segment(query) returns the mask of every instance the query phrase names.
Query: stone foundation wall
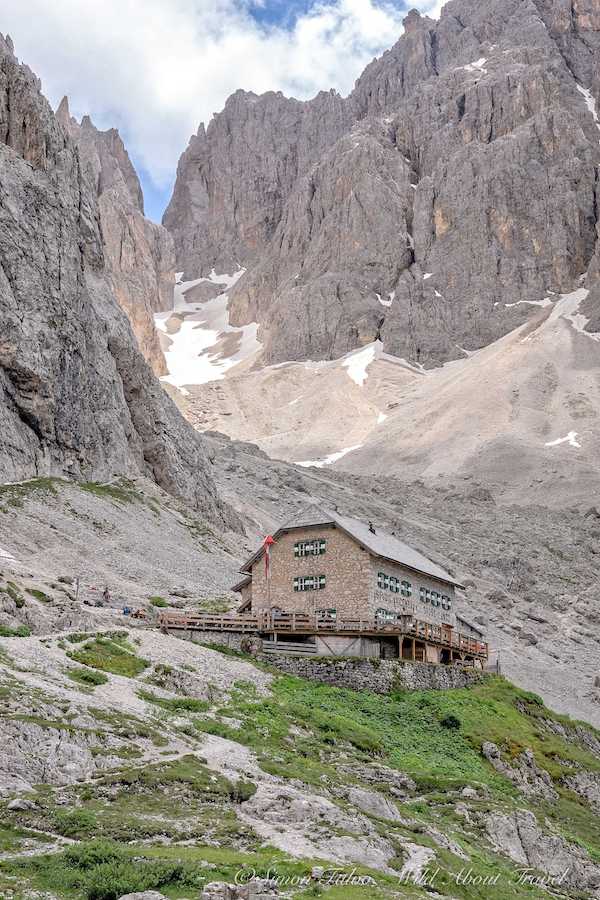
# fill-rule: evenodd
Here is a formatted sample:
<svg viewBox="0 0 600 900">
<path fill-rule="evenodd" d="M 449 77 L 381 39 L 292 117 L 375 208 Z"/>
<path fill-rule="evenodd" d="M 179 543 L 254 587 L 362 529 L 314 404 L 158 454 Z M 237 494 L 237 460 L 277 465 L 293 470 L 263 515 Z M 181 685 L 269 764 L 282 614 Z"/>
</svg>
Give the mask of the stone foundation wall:
<svg viewBox="0 0 600 900">
<path fill-rule="evenodd" d="M 483 672 L 456 667 L 398 660 L 319 658 L 310 658 L 271 653 L 258 655 L 264 660 L 283 672 L 334 686 L 358 690 L 369 690 L 377 693 L 386 694 L 396 690 L 442 690 L 466 687 L 482 681 L 486 676 Z"/>
<path fill-rule="evenodd" d="M 486 676 L 485 672 L 454 666 L 438 665 L 394 659 L 386 660 L 375 658 L 319 656 L 307 657 L 281 653 L 261 653 L 262 641 L 252 634 L 206 631 L 177 631 L 170 632 L 181 638 L 204 644 L 217 644 L 237 650 L 248 652 L 282 672 L 326 684 L 357 690 L 368 690 L 385 695 L 395 690 L 442 690 L 466 687 L 482 681 Z"/>
</svg>

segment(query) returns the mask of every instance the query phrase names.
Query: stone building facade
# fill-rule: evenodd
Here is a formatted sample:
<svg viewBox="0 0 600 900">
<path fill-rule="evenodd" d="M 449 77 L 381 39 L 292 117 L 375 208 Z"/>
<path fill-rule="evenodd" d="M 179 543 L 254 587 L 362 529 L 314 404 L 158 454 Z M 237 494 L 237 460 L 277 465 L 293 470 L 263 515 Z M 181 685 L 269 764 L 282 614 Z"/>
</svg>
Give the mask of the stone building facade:
<svg viewBox="0 0 600 900">
<path fill-rule="evenodd" d="M 236 613 L 224 616 L 196 615 L 164 618 L 162 625 L 200 640 L 206 633 L 234 648 L 267 655 L 292 654 L 302 657 L 368 657 L 376 665 L 381 659 L 440 664 L 459 664 L 482 670 L 488 661 L 488 648 L 481 630 L 455 613 L 455 589 L 461 587 L 454 574 L 384 530 L 312 505 L 268 537 L 242 568 L 243 579 L 232 589 L 241 593 L 242 601 Z"/>
<path fill-rule="evenodd" d="M 376 527 L 312 505 L 276 531 L 269 546 L 268 578 L 265 562 L 265 546 L 260 547 L 242 569 L 245 578 L 234 588 L 242 594 L 242 603 L 238 611 L 259 615 L 264 613 L 303 614 L 314 620 L 343 623 L 360 620 L 394 623 L 404 615 L 446 630 L 458 627 L 454 606 L 457 581 L 454 575 L 393 535 Z M 379 655 L 380 643 L 364 636 L 358 654 L 366 656 Z M 340 644 L 344 639 L 326 637 L 329 646 Z M 481 637 L 483 633 L 469 630 L 475 636 Z"/>
<path fill-rule="evenodd" d="M 254 613 L 275 608 L 288 612 L 303 612 L 312 613 L 335 609 L 339 618 L 354 619 L 370 616 L 370 610 L 365 602 L 368 595 L 371 575 L 370 554 L 345 533 L 328 524 L 295 529 L 281 534 L 270 549 L 270 577 L 267 581 L 263 554 L 251 567 L 251 608 Z M 298 556 L 297 545 L 317 543 L 325 549 L 317 555 Z M 307 583 L 299 584 L 298 579 L 322 579 L 319 587 L 303 589 Z"/>
</svg>

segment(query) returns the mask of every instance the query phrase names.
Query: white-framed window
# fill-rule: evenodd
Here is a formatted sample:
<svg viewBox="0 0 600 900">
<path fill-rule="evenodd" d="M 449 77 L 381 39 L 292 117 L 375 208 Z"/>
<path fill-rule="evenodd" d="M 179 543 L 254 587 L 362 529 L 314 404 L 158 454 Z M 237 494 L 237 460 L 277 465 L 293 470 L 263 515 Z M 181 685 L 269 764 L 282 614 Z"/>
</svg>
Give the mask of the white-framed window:
<svg viewBox="0 0 600 900">
<path fill-rule="evenodd" d="M 420 600 L 425 603 L 431 602 L 431 590 L 423 587 L 421 587 L 419 592 L 420 596 Z"/>
<path fill-rule="evenodd" d="M 337 619 L 337 610 L 334 608 L 328 608 L 326 609 L 316 609 L 315 614 L 317 621 L 322 622 L 335 622 Z"/>
<path fill-rule="evenodd" d="M 379 608 L 376 612 L 376 617 L 377 621 L 390 622 L 396 621 L 397 617 L 397 612 L 393 611 L 383 608 Z"/>
<path fill-rule="evenodd" d="M 298 576 L 293 579 L 293 587 L 294 591 L 307 591 L 324 589 L 326 585 L 326 575 L 310 575 L 308 576 Z"/>
<path fill-rule="evenodd" d="M 324 554 L 326 551 L 326 539 L 317 538 L 316 539 L 296 542 L 294 545 L 294 556 L 297 558 L 309 556 L 316 556 Z"/>
<path fill-rule="evenodd" d="M 434 607 L 439 607 L 441 602 L 441 595 L 436 591 L 431 591 L 430 594 L 431 602 Z"/>
<path fill-rule="evenodd" d="M 446 595 L 441 594 L 441 604 L 443 609 L 447 611 L 449 611 L 450 610 L 452 606 L 452 602 L 451 598 L 447 595 Z"/>
<path fill-rule="evenodd" d="M 398 578 L 394 576 L 390 576 L 383 572 L 379 572 L 377 576 L 377 586 L 383 590 L 388 590 L 392 593 L 401 594 L 406 597 L 411 596 L 412 592 L 412 588 L 409 582 L 402 581 Z"/>
</svg>

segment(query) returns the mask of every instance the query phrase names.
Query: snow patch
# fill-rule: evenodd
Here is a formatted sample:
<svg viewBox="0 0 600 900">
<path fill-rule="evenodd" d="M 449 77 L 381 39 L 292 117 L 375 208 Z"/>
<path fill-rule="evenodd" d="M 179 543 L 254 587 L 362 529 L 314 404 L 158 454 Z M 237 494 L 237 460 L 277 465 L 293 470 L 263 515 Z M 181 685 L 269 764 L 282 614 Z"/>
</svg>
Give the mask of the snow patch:
<svg viewBox="0 0 600 900">
<path fill-rule="evenodd" d="M 581 444 L 576 440 L 578 432 L 574 431 L 570 431 L 565 437 L 556 439 L 556 440 L 544 443 L 546 447 L 552 447 L 560 445 L 566 443 L 573 447 L 577 448 L 581 448 Z"/>
<path fill-rule="evenodd" d="M 441 298 L 444 296 L 436 289 L 434 289 L 434 293 L 437 298 Z"/>
<path fill-rule="evenodd" d="M 597 112 L 596 100 L 588 89 L 577 83 L 577 89 L 584 98 L 586 105 L 592 116 L 597 128 L 600 130 L 600 123 Z"/>
<path fill-rule="evenodd" d="M 477 351 L 469 351 L 457 344 L 455 346 L 463 353 L 464 353 L 466 357 L 470 357 Z M 444 365 L 449 365 L 449 363 L 448 363 Z"/>
<path fill-rule="evenodd" d="M 155 327 L 169 336 L 171 342 L 164 354 L 169 373 L 160 379 L 181 389 L 186 385 L 197 385 L 222 379 L 227 370 L 259 351 L 262 346 L 257 339 L 258 322 L 237 328 L 229 325 L 228 300 L 228 291 L 244 273 L 244 268 L 233 274 L 217 274 L 213 269 L 209 276 L 185 282 L 178 281 L 175 286 L 173 310 L 155 314 Z M 225 291 L 213 299 L 199 305 L 186 302 L 186 293 L 201 282 L 210 282 L 224 286 Z M 172 334 L 168 333 L 167 323 L 174 314 L 182 318 L 179 329 Z M 219 345 L 229 339 L 235 346 L 234 352 L 227 356 Z M 180 279 L 183 273 L 177 273 Z"/>
<path fill-rule="evenodd" d="M 388 299 L 383 299 L 380 294 L 376 294 L 378 300 L 381 305 L 386 307 L 390 307 L 395 297 L 395 291 L 393 291 L 388 294 Z"/>
<path fill-rule="evenodd" d="M 552 323 L 561 318 L 569 322 L 576 331 L 595 341 L 600 341 L 600 333 L 594 333 L 586 331 L 585 328 L 589 320 L 584 314 L 579 312 L 579 307 L 582 301 L 586 299 L 590 291 L 585 288 L 580 288 L 570 293 L 561 295 L 558 300 L 553 303 L 553 308 L 547 320 L 546 324 Z M 525 336 L 521 342 L 527 342 L 532 340 L 536 336 L 537 330 Z"/>
<path fill-rule="evenodd" d="M 433 273 L 425 273 L 423 276 L 423 280 L 427 280 L 433 276 Z"/>
<path fill-rule="evenodd" d="M 527 305 L 532 305 L 536 306 L 545 307 L 552 305 L 553 301 L 548 297 L 546 297 L 541 300 L 521 300 L 511 303 L 506 303 L 503 305 L 507 308 L 515 307 L 522 304 Z"/>
<path fill-rule="evenodd" d="M 302 467 L 312 467 L 321 468 L 333 464 L 346 455 L 351 452 L 358 449 L 364 445 L 360 444 L 354 445 L 333 453 L 322 459 L 318 460 L 299 461 L 295 463 Z"/>
<path fill-rule="evenodd" d="M 564 319 L 570 322 L 573 328 L 578 332 L 597 342 L 600 342 L 600 333 L 588 332 L 586 326 L 590 320 L 584 314 L 579 312 L 579 304 L 588 296 L 589 292 L 587 289 L 580 289 L 570 295 L 565 295 L 565 299 L 570 298 L 570 302 L 569 307 L 564 310 L 562 314 Z"/>
<path fill-rule="evenodd" d="M 388 415 L 382 412 L 379 412 L 377 420 L 378 425 L 383 423 L 388 417 Z"/>
<path fill-rule="evenodd" d="M 487 74 L 487 69 L 484 68 L 487 58 L 482 57 L 477 60 L 462 67 L 465 71 L 472 72 L 477 72 L 483 74 Z"/>
<path fill-rule="evenodd" d="M 361 349 L 350 354 L 343 358 L 342 366 L 348 370 L 349 377 L 360 387 L 362 387 L 367 378 L 367 368 L 381 353 L 382 346 L 380 341 L 376 341 Z"/>
</svg>

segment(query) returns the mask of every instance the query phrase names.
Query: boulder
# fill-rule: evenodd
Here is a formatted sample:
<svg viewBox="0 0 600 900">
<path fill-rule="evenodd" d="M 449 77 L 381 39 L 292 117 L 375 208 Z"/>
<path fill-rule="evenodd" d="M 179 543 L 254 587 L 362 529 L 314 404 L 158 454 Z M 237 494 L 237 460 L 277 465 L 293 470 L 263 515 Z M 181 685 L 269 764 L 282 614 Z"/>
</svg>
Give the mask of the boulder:
<svg viewBox="0 0 600 900">
<path fill-rule="evenodd" d="M 11 811 L 24 811 L 36 809 L 37 807 L 35 802 L 27 798 L 18 797 L 11 800 L 7 805 L 7 809 Z"/>
</svg>

